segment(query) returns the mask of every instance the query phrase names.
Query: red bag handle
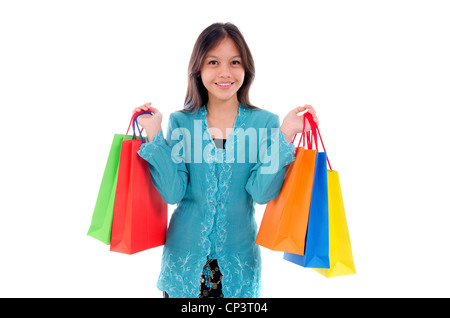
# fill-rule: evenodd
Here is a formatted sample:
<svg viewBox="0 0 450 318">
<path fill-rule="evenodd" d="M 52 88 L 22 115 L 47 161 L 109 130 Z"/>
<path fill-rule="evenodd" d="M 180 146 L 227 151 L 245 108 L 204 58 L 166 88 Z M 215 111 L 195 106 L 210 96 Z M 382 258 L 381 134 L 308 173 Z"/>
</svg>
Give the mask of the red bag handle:
<svg viewBox="0 0 450 318">
<path fill-rule="evenodd" d="M 306 111 L 303 115 L 303 129 L 301 137 L 297 146 L 298 147 L 303 138 L 303 147 L 305 147 L 305 140 L 306 142 L 309 150 L 313 148 L 313 142 L 315 143 L 316 149 L 317 150 L 319 150 L 318 145 L 317 139 L 317 135 L 319 135 L 322 147 L 325 153 L 326 151 L 319 129 L 313 118 L 312 114 Z M 308 119 L 308 121 L 311 127 L 311 131 L 305 133 L 306 119 Z M 328 156 L 328 152 L 327 155 L 327 160 L 330 170 L 333 170 L 332 169 Z M 296 134 L 293 139 L 291 143 L 294 143 L 295 137 L 296 139 L 297 134 Z"/>
<path fill-rule="evenodd" d="M 318 149 L 317 146 L 317 135 L 316 131 L 317 129 L 317 125 L 314 120 L 311 114 L 307 112 L 306 111 L 303 115 L 303 130 L 301 134 L 301 137 L 297 145 L 297 149 L 299 146 L 303 139 L 303 147 L 305 147 L 305 142 L 307 143 L 308 149 L 312 149 L 313 145 L 313 140 L 316 145 L 316 149 Z M 308 121 L 311 127 L 311 129 L 309 132 L 305 132 L 306 123 L 306 119 L 308 119 Z M 296 133 L 291 143 L 294 143 L 295 139 L 298 134 Z"/>
</svg>

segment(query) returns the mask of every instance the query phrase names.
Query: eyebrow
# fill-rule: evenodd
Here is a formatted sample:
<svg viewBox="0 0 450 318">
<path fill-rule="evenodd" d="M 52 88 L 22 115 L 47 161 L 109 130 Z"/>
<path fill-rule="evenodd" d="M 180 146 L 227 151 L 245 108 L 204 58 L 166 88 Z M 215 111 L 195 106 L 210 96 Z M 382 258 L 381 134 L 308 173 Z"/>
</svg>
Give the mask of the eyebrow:
<svg viewBox="0 0 450 318">
<path fill-rule="evenodd" d="M 207 58 L 211 58 L 220 59 L 219 57 L 213 55 L 209 55 L 205 57 Z M 239 55 L 234 55 L 236 56 L 232 56 L 231 59 L 237 58 L 241 58 L 241 56 Z"/>
</svg>

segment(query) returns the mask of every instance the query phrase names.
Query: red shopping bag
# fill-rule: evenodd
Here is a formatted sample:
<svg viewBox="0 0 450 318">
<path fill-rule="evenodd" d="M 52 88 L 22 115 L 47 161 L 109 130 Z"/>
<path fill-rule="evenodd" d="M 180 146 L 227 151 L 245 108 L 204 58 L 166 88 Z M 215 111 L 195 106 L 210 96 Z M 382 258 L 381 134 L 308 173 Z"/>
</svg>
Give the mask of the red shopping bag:
<svg viewBox="0 0 450 318">
<path fill-rule="evenodd" d="M 110 250 L 113 251 L 128 254 L 132 254 L 165 244 L 167 225 L 167 219 L 168 207 L 153 184 L 151 178 L 148 163 L 136 153 L 145 139 L 141 136 L 140 140 L 134 137 L 133 140 L 127 140 L 122 142 L 114 208 L 111 236 Z M 137 125 L 136 117 L 146 112 L 141 112 L 133 115 L 133 130 Z"/>
</svg>

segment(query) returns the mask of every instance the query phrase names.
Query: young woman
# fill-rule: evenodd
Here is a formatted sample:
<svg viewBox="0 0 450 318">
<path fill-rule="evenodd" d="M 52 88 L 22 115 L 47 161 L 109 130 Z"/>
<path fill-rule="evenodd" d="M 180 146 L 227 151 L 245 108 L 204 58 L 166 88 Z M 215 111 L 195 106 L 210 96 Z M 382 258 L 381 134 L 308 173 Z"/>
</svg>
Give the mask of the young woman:
<svg viewBox="0 0 450 318">
<path fill-rule="evenodd" d="M 196 41 L 189 65 L 189 80 L 184 109 L 170 114 L 165 139 L 161 127 L 162 113 L 148 103 L 134 109 L 134 112 L 147 110 L 154 114 L 138 116 L 138 123 L 145 129 L 149 142 L 143 144 L 138 152 L 141 157 L 148 161 L 153 183 L 167 204 L 178 204 L 171 218 L 163 253 L 161 271 L 157 286 L 168 297 L 258 297 L 260 293 L 261 260 L 259 247 L 255 243 L 258 228 L 254 218 L 254 203 L 265 204 L 278 195 L 282 185 L 286 167 L 294 158 L 295 146 L 290 142 L 295 134 L 303 131 L 303 116 L 297 116 L 301 112 L 308 110 L 318 123 L 314 109 L 309 105 L 291 110 L 285 117 L 281 126 L 277 115 L 251 105 L 249 99 L 249 89 L 254 77 L 254 63 L 249 49 L 240 31 L 232 24 L 215 23 L 204 30 Z"/>
</svg>

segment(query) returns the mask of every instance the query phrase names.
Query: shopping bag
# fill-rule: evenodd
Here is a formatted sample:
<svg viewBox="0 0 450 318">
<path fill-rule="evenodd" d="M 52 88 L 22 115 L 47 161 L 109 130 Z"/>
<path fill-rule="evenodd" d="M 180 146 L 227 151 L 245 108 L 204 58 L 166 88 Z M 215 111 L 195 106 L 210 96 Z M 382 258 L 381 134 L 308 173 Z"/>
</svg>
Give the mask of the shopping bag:
<svg viewBox="0 0 450 318">
<path fill-rule="evenodd" d="M 347 222 L 344 207 L 338 171 L 332 170 L 328 170 L 327 173 L 328 190 L 329 224 L 329 249 L 330 269 L 320 268 L 313 269 L 326 277 L 332 277 L 346 275 L 356 274 Z"/>
<path fill-rule="evenodd" d="M 133 136 L 129 135 L 127 130 L 127 134 L 115 134 L 112 142 L 103 175 L 90 225 L 87 235 L 97 239 L 108 245 L 110 244 L 112 223 L 116 188 L 120 154 L 121 151 L 122 141 L 127 140 L 131 140 Z"/>
<path fill-rule="evenodd" d="M 301 255 L 290 253 L 284 253 L 284 259 L 304 267 L 326 268 L 330 268 L 329 257 L 329 236 L 328 213 L 327 164 L 327 152 L 317 152 L 315 171 L 311 200 L 306 238 L 305 255 Z"/>
<path fill-rule="evenodd" d="M 153 184 L 151 178 L 148 163 L 137 154 L 137 152 L 144 141 L 141 134 L 141 139 L 135 139 L 123 141 L 121 150 L 118 174 L 114 209 L 111 238 L 110 250 L 113 251 L 128 254 L 133 254 L 144 250 L 163 245 L 166 239 L 168 207 Z M 137 124 L 137 117 L 146 112 L 141 112 L 134 117 L 134 126 L 139 131 Z"/>
<path fill-rule="evenodd" d="M 305 144 L 302 148 L 297 146 L 295 160 L 287 166 L 284 179 L 283 184 L 277 197 L 268 202 L 260 225 L 255 243 L 259 245 L 275 251 L 280 251 L 303 255 L 305 247 L 305 242 L 309 213 L 314 175 L 316 156 L 317 151 L 312 149 L 305 149 Z M 315 126 L 314 122 L 310 120 L 310 125 Z M 302 132 L 303 139 L 306 132 Z"/>
</svg>

